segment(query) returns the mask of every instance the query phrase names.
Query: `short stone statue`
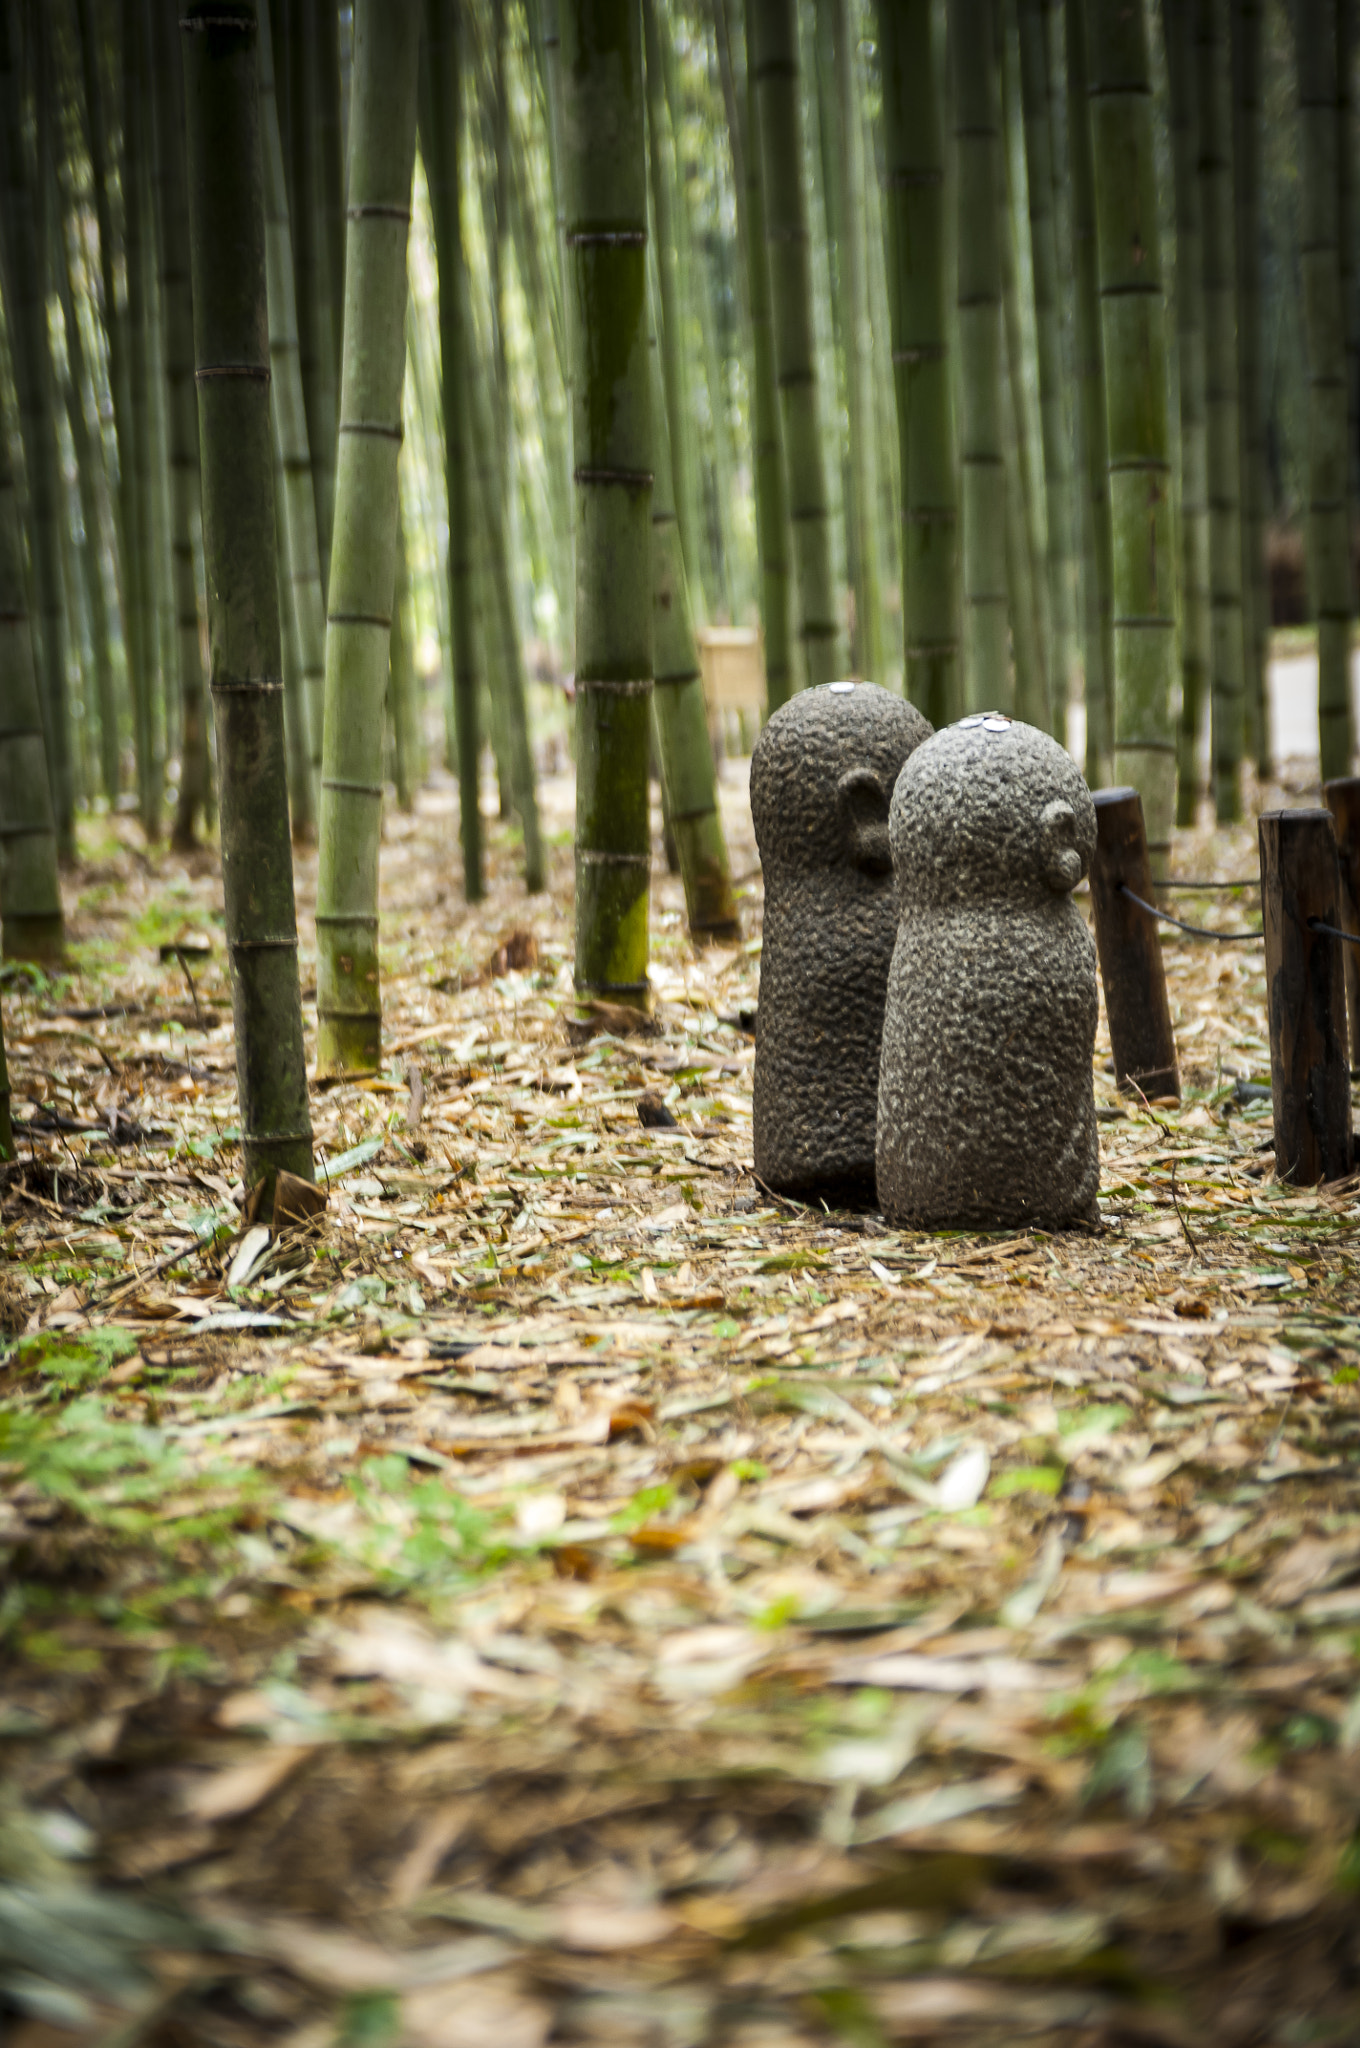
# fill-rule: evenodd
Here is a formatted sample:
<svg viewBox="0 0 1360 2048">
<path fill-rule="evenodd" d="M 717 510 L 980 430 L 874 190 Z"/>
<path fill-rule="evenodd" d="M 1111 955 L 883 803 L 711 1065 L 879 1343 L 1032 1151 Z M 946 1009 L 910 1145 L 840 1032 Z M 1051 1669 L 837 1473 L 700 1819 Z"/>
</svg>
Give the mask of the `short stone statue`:
<svg viewBox="0 0 1360 2048">
<path fill-rule="evenodd" d="M 890 974 L 883 1035 L 877 1130 L 877 1186 L 882 1212 L 894 1223 L 930 1227 L 1059 1227 L 1096 1220 L 1099 1167 L 1092 1064 L 1098 1007 L 1095 947 L 1071 893 L 1090 866 L 1096 839 L 1095 809 L 1083 778 L 1061 745 L 1033 727 L 993 714 L 979 714 L 941 731 L 914 754 L 897 781 L 889 824 L 900 920 Z"/>
<path fill-rule="evenodd" d="M 751 763 L 751 806 L 766 887 L 754 1081 L 754 1153 L 757 1176 L 779 1192 L 873 1199 L 878 1074 L 884 998 L 896 927 L 887 815 L 901 765 L 932 729 L 905 700 L 871 684 L 840 682 L 800 692 L 772 716 L 756 743 Z"/>
</svg>

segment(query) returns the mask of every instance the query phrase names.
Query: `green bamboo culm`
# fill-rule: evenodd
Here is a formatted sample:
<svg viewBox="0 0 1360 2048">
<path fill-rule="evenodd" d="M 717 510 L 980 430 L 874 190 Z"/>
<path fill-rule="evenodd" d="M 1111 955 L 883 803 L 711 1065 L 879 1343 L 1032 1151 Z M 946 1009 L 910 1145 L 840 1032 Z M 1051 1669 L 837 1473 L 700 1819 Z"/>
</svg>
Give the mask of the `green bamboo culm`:
<svg viewBox="0 0 1360 2048">
<path fill-rule="evenodd" d="M 1087 100 L 1087 63 L 1083 0 L 1065 0 L 1069 155 L 1075 280 L 1075 330 L 1084 525 L 1082 596 L 1086 723 L 1086 779 L 1093 788 L 1109 782 L 1113 747 L 1113 675 L 1112 544 L 1105 406 L 1105 376 L 1101 331 L 1093 166 Z"/>
<path fill-rule="evenodd" d="M 1147 35 L 1143 10 L 1087 0 L 1085 16 L 1106 408 L 1109 492 L 1113 546 L 1114 700 L 1114 769 L 1116 780 L 1140 790 L 1153 864 L 1166 863 L 1175 797 L 1176 570 L 1168 410 L 1166 300 L 1161 261 L 1155 138 Z"/>
<path fill-rule="evenodd" d="M 1300 238 L 1309 387 L 1309 505 L 1307 526 L 1309 577 L 1318 638 L 1320 767 L 1323 780 L 1350 775 L 1355 742 L 1349 682 L 1349 643 L 1353 596 L 1349 543 L 1346 334 L 1342 305 L 1338 228 L 1339 150 L 1337 51 L 1337 0 L 1300 0 L 1296 38 L 1301 205 Z"/>
<path fill-rule="evenodd" d="M 500 720 L 512 805 L 519 818 L 523 839 L 526 889 L 533 894 L 545 887 L 546 869 L 536 790 L 529 717 L 528 684 L 516 609 L 506 526 L 507 485 L 502 475 L 484 363 L 475 349 L 476 335 L 469 330 L 468 371 L 474 469 L 481 485 L 478 495 L 481 546 L 483 630 L 498 652 L 495 710 Z"/>
<path fill-rule="evenodd" d="M 694 410 L 690 393 L 690 358 L 685 335 L 685 306 L 675 212 L 674 159 L 659 16 L 659 0 L 642 0 L 650 185 L 655 236 L 655 261 L 660 293 L 660 338 L 666 419 L 675 452 L 674 468 L 676 504 L 681 544 L 690 584 L 698 588 L 702 600 L 704 555 L 701 521 L 695 482 Z"/>
<path fill-rule="evenodd" d="M 943 135 L 933 40 L 931 0 L 878 0 L 884 135 L 887 267 L 901 462 L 903 599 L 906 695 L 936 727 L 957 716 L 962 701 L 958 675 L 958 545 L 955 453 L 946 342 L 946 242 Z"/>
<path fill-rule="evenodd" d="M 1065 740 L 1067 705 L 1072 683 L 1074 636 L 1069 438 L 1065 418 L 1065 388 L 1057 229 L 1054 212 L 1054 171 L 1048 83 L 1048 58 L 1044 0 L 1017 0 L 1022 116 L 1027 179 L 1043 465 L 1048 538 L 1047 561 L 1051 621 L 1050 722 L 1055 735 Z"/>
<path fill-rule="evenodd" d="M 35 645 L 40 709 L 46 741 L 50 789 L 61 857 L 74 855 L 74 779 L 66 665 L 66 620 L 61 561 L 60 501 L 63 490 L 56 433 L 55 386 L 47 322 L 45 253 L 38 232 L 39 210 L 27 163 L 21 70 L 18 59 L 19 10 L 6 7 L 0 20 L 0 275 L 3 279 L 10 356 L 24 452 L 33 579 Z"/>
<path fill-rule="evenodd" d="M 953 101 L 957 155 L 957 259 L 962 618 L 962 702 L 968 710 L 1014 708 L 1008 642 L 1009 617 L 1006 558 L 1006 508 L 1001 409 L 1002 339 L 998 195 L 999 102 L 995 55 L 994 0 L 957 0 L 952 23 Z"/>
<path fill-rule="evenodd" d="M 321 17 L 339 13 L 331 0 L 294 0 L 290 10 L 289 112 L 284 128 L 290 149 L 289 186 L 300 369 L 304 394 L 323 582 L 328 594 L 338 481 L 337 417 L 342 271 L 335 268 L 334 215 L 341 201 L 333 158 L 339 114 L 337 78 L 323 52 Z M 323 91 L 336 93 L 336 106 L 323 115 L 320 103 Z"/>
<path fill-rule="evenodd" d="M 746 133 L 741 151 L 747 194 L 747 276 L 751 330 L 751 403 L 752 449 L 767 717 L 787 701 L 796 688 L 787 481 L 779 416 L 778 385 L 770 301 L 770 276 L 764 212 L 763 175 L 756 110 L 752 8 L 746 7 L 747 90 L 745 103 Z"/>
<path fill-rule="evenodd" d="M 18 502 L 10 455 L 12 427 L 4 384 L 0 380 L 0 917 L 4 957 L 51 965 L 60 961 L 65 946 L 59 882 L 57 843 L 27 597 Z"/>
<path fill-rule="evenodd" d="M 575 980 L 579 996 L 646 1005 L 650 850 L 648 770 L 653 663 L 651 550 L 652 446 L 646 276 L 646 162 L 641 20 L 637 0 L 565 0 L 561 10 L 562 156 L 572 345 L 576 516 L 576 687 Z"/>
<path fill-rule="evenodd" d="M 1199 741 L 1211 665 L 1210 556 L 1206 419 L 1202 212 L 1198 170 L 1199 132 L 1193 13 L 1188 7 L 1173 7 L 1165 15 L 1177 248 L 1175 290 L 1177 316 L 1181 446 L 1180 550 L 1182 597 L 1181 642 L 1181 699 L 1177 746 L 1177 825 L 1190 826 L 1196 822 L 1201 788 Z"/>
<path fill-rule="evenodd" d="M 94 683 L 94 708 L 97 712 L 100 783 L 110 807 L 116 805 L 120 786 L 118 703 L 112 656 L 114 638 L 105 575 L 109 485 L 102 442 L 92 432 L 86 410 L 86 396 L 92 389 L 83 339 L 77 316 L 71 237 L 61 232 L 53 264 L 62 313 L 62 326 L 70 375 L 68 410 L 84 534 Z M 115 576 L 119 565 L 115 531 L 111 559 Z"/>
<path fill-rule="evenodd" d="M 104 84 L 101 60 L 102 30 L 95 0 L 75 0 L 93 194 L 98 230 L 100 296 L 103 328 L 108 352 L 108 382 L 113 414 L 119 478 L 112 502 L 115 533 L 115 560 L 128 698 L 134 712 L 140 671 L 140 565 L 137 555 L 132 453 L 133 425 L 127 313 L 117 298 L 115 250 L 111 198 L 115 180 L 110 176 Z"/>
<path fill-rule="evenodd" d="M 833 20 L 835 68 L 844 169 L 841 210 L 841 291 L 844 307 L 846 401 L 849 424 L 850 507 L 855 531 L 855 667 L 861 676 L 882 683 L 884 663 L 878 509 L 879 483 L 871 355 L 872 342 L 867 265 L 864 142 L 864 87 L 860 67 L 856 0 L 835 0 Z"/>
<path fill-rule="evenodd" d="M 132 424 L 130 447 L 119 455 L 130 462 L 133 547 L 139 571 L 131 583 L 131 598 L 139 614 L 133 643 L 137 651 L 136 671 L 131 678 L 139 815 L 145 838 L 154 843 L 160 836 L 163 822 L 164 764 L 159 713 L 163 676 L 158 621 L 163 565 L 157 546 L 155 503 L 157 476 L 156 451 L 153 272 L 144 201 L 146 123 L 126 118 L 123 129 L 124 253 L 127 282 L 127 326 Z M 122 0 L 122 83 L 125 109 L 140 106 L 146 99 L 148 76 L 145 47 L 146 11 L 137 0 Z"/>
<path fill-rule="evenodd" d="M 283 664 L 285 732 L 287 752 L 291 833 L 295 847 L 313 845 L 316 838 L 316 811 L 310 731 L 304 690 L 296 608 L 293 603 L 285 477 L 275 431 L 275 503 L 278 544 L 278 584 Z"/>
<path fill-rule="evenodd" d="M 420 98 L 422 152 L 429 192 L 439 280 L 440 385 L 443 411 L 448 529 L 447 572 L 452 630 L 452 670 L 464 894 L 468 903 L 480 901 L 485 894 L 484 849 L 480 801 L 481 751 L 481 664 L 475 589 L 475 543 L 471 473 L 473 462 L 467 280 L 461 228 L 460 151 L 461 64 L 456 0 L 426 0 L 427 65 Z"/>
<path fill-rule="evenodd" d="M 253 0 L 191 0 L 181 18 L 186 104 L 187 167 L 211 689 L 216 733 L 226 934 L 231 975 L 245 1187 L 264 1181 L 267 1207 L 280 1169 L 311 1180 L 313 1159 L 306 1081 L 287 796 L 270 415 L 265 240 L 257 74 L 257 17 Z"/>
<path fill-rule="evenodd" d="M 825 455 L 819 406 L 806 188 L 804 173 L 796 0 L 749 0 L 753 34 L 753 70 L 762 178 L 773 343 L 776 362 L 798 611 L 798 635 L 803 655 L 803 682 L 812 687 L 835 679 L 842 671 L 844 656 L 834 585 Z"/>
<path fill-rule="evenodd" d="M 1244 726 L 1247 748 L 1262 775 L 1267 772 L 1270 756 L 1267 689 L 1269 601 L 1266 560 L 1266 402 L 1263 377 L 1261 262 L 1262 230 L 1262 69 L 1264 17 L 1261 0 L 1233 0 L 1231 21 L 1237 230 L 1239 375 L 1240 381 L 1244 655 Z"/>
<path fill-rule="evenodd" d="M 1000 235 L 1005 369 L 1002 408 L 1007 494 L 1007 571 L 1015 678 L 1015 712 L 1021 719 L 1045 730 L 1049 727 L 1051 622 L 1046 559 L 1046 513 L 1040 479 L 1039 428 L 1030 420 L 1028 367 L 1030 355 L 1022 320 L 1019 248 L 1028 231 L 1028 207 L 1021 208 L 1014 185 L 1017 166 L 1007 138 L 1015 122 L 1019 90 L 1018 65 L 1008 36 L 1000 33 L 997 47 L 1002 89 L 1003 174 L 996 203 L 1007 230 Z M 1107 479 L 1102 468 L 1101 491 L 1107 493 Z"/>
<path fill-rule="evenodd" d="M 302 377 L 290 219 L 275 86 L 268 0 L 260 0 L 260 109 L 265 188 L 272 414 L 277 457 L 282 467 L 288 582 L 297 648 L 299 699 L 295 715 L 311 787 L 306 806 L 313 820 L 319 795 L 325 687 L 325 608 L 315 482 Z"/>
<path fill-rule="evenodd" d="M 418 711 L 418 684 L 414 668 L 410 579 L 404 516 L 399 510 L 397 566 L 389 655 L 388 717 L 392 745 L 393 777 L 399 809 L 408 814 L 414 813 L 416 786 L 419 774 L 417 731 Z"/>
<path fill-rule="evenodd" d="M 1218 822 L 1232 822 L 1242 815 L 1241 772 L 1245 732 L 1245 664 L 1242 589 L 1240 391 L 1237 333 L 1236 215 L 1234 202 L 1231 71 L 1227 19 L 1228 0 L 1196 0 L 1196 49 L 1205 334 L 1205 398 L 1210 547 L 1211 673 L 1213 788 Z"/>
<path fill-rule="evenodd" d="M 173 16 L 160 11 L 150 17 L 156 98 L 157 191 L 165 336 L 171 503 L 172 593 L 180 716 L 180 771 L 171 845 L 182 851 L 194 846 L 207 799 L 208 765 L 205 695 L 195 572 L 194 519 L 201 500 L 188 219 L 185 179 L 182 71 Z"/>
<path fill-rule="evenodd" d="M 420 0 L 359 0 L 355 13 L 355 50 L 350 121 L 343 355 L 333 537 L 329 579 L 317 901 L 318 1072 L 343 1074 L 377 1067 L 382 1033 L 378 948 L 378 867 L 383 787 L 381 775 L 384 709 L 395 585 L 407 284 L 406 257 L 414 164 Z"/>
<path fill-rule="evenodd" d="M 655 338 L 652 344 L 652 411 L 655 472 L 652 506 L 652 571 L 655 671 L 654 702 L 667 820 L 672 831 L 684 887 L 689 930 L 696 941 L 733 939 L 740 930 L 719 806 L 718 789 L 674 498 L 670 445 Z"/>
</svg>

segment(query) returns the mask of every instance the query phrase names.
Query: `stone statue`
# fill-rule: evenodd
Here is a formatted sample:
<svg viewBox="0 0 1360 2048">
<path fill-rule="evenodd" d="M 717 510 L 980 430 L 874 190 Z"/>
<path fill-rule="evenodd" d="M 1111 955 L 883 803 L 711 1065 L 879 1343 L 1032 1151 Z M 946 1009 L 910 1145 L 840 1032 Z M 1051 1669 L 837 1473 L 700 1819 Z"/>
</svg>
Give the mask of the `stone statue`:
<svg viewBox="0 0 1360 2048">
<path fill-rule="evenodd" d="M 1099 1165 L 1093 1082 L 1093 1053 L 1098 1007 L 1095 945 L 1071 896 L 1095 854 L 1096 812 L 1083 778 L 1064 749 L 1045 733 L 997 714 L 979 714 L 941 731 L 913 755 L 897 782 L 889 821 L 900 921 L 888 985 L 878 1106 L 877 1183 L 882 1211 L 894 1223 L 922 1226 L 1056 1227 L 1097 1220 Z"/>
<path fill-rule="evenodd" d="M 757 1176 L 779 1192 L 873 1200 L 879 1060 L 884 1000 L 896 924 L 887 814 L 901 765 L 932 729 L 905 700 L 869 683 L 838 682 L 800 692 L 772 716 L 756 743 L 751 762 L 751 807 L 766 887 L 754 1078 L 754 1151 Z"/>
</svg>

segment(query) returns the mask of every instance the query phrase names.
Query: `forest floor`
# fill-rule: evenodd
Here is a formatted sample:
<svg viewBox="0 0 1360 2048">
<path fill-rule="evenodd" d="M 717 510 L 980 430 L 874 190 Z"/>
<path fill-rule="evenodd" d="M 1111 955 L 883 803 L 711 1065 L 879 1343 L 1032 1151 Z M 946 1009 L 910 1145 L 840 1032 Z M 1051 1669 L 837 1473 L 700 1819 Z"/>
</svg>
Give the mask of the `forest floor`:
<svg viewBox="0 0 1360 2048">
<path fill-rule="evenodd" d="M 761 896 L 743 783 L 730 764 L 724 794 L 746 940 L 695 958 L 674 878 L 655 878 L 653 1036 L 571 1032 L 571 785 L 545 785 L 553 887 L 526 900 L 508 827 L 492 829 L 492 891 L 474 914 L 460 903 L 451 791 L 389 818 L 383 855 L 386 1074 L 312 1094 L 329 1207 L 244 1270 L 233 1062 L 215 859 L 144 854 L 130 820 L 89 820 L 68 889 L 74 971 L 56 981 L 13 975 L 3 997 L 21 1160 L 2 1172 L 5 1344 L 0 1360 L 0 2008 L 7 2048 L 141 2040 L 176 2048 L 536 2048 L 544 2042 L 769 2048 L 818 2043 L 1340 2044 L 1360 2039 L 1360 1181 L 1295 1192 L 1273 1180 L 1261 949 L 1167 941 L 1185 1101 L 1151 1108 L 1117 1095 L 1097 1047 L 1103 1226 L 1093 1233 L 915 1234 L 770 1199 L 752 1178 L 750 1106 Z M 1253 831 L 1178 835 L 1179 875 L 1254 876 Z M 1195 923 L 1257 923 L 1253 893 L 1181 898 Z M 305 987 L 315 859 L 300 858 Z M 643 1127 L 641 1094 L 662 1095 L 675 1125 Z"/>
</svg>

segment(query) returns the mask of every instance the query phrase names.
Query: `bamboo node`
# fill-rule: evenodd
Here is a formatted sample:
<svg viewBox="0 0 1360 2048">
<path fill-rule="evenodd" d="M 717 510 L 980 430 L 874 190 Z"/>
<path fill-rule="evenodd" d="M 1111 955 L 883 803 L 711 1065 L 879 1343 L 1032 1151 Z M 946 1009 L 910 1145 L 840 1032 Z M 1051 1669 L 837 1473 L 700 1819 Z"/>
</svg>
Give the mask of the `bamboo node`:
<svg viewBox="0 0 1360 2048">
<path fill-rule="evenodd" d="M 268 383 L 272 377 L 269 364 L 241 364 L 207 365 L 197 367 L 194 374 L 196 383 L 222 378 L 237 378 Z"/>
<path fill-rule="evenodd" d="M 565 239 L 568 246 L 574 248 L 601 246 L 642 247 L 646 245 L 647 237 L 645 228 L 621 230 L 574 230 L 566 232 Z"/>
<path fill-rule="evenodd" d="M 651 488 L 654 483 L 654 471 L 621 467 L 582 466 L 575 467 L 572 479 L 578 484 L 621 484 L 629 488 L 644 489 Z"/>
</svg>

